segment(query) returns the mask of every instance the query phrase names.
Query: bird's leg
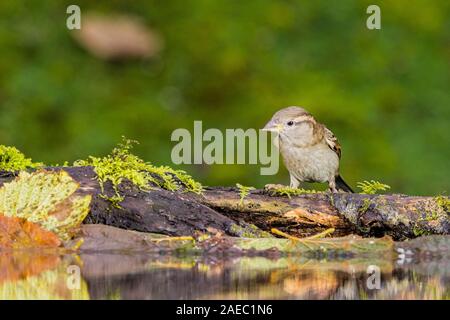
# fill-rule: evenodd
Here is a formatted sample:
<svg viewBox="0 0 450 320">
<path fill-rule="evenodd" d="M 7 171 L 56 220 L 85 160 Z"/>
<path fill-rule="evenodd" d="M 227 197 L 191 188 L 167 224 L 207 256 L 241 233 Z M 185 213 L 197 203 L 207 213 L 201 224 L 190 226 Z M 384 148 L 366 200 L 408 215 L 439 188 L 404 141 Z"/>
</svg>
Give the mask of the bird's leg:
<svg viewBox="0 0 450 320">
<path fill-rule="evenodd" d="M 291 173 L 290 176 L 290 188 L 298 189 L 296 188 L 298 188 L 300 184 L 299 180 L 295 178 Z"/>
<path fill-rule="evenodd" d="M 266 184 L 264 188 L 267 191 L 276 191 L 280 189 L 284 189 L 288 188 L 287 186 L 280 184 Z M 293 189 L 297 189 L 299 187 L 300 183 L 300 181 L 291 174 L 290 175 L 290 184 L 289 188 Z"/>
<path fill-rule="evenodd" d="M 286 188 L 286 186 L 281 184 L 267 184 L 264 186 L 264 190 L 269 191 L 275 191 L 279 189 Z"/>
<path fill-rule="evenodd" d="M 328 182 L 329 182 L 329 191 L 333 193 L 337 193 L 339 191 L 336 188 L 336 186 L 335 177 L 331 177 Z"/>
</svg>

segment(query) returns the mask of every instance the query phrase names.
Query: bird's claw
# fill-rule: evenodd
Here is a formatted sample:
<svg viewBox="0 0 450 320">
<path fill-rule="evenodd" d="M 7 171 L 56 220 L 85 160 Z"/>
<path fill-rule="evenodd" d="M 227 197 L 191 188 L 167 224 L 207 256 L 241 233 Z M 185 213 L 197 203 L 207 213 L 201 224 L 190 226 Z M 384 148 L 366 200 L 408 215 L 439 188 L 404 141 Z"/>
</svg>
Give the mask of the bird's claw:
<svg viewBox="0 0 450 320">
<path fill-rule="evenodd" d="M 275 191 L 281 188 L 286 188 L 286 186 L 281 184 L 267 184 L 264 186 L 264 190 L 267 191 Z"/>
</svg>

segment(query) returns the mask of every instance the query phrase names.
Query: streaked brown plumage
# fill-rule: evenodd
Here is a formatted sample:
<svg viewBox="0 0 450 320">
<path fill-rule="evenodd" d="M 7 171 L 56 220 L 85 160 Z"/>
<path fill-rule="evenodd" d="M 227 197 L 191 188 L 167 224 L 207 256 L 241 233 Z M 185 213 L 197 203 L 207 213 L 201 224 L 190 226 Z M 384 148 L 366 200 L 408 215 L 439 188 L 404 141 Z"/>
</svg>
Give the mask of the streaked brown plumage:
<svg viewBox="0 0 450 320">
<path fill-rule="evenodd" d="M 275 113 L 272 118 L 265 126 L 263 130 L 273 131 L 279 134 L 279 139 L 280 151 L 284 162 L 290 174 L 290 187 L 297 188 L 301 182 L 328 182 L 329 187 L 332 192 L 337 192 L 338 189 L 349 192 L 353 192 L 350 187 L 346 184 L 339 174 L 339 163 L 341 155 L 341 147 L 337 139 L 331 131 L 322 124 L 316 121 L 312 115 L 303 108 L 292 106 L 283 109 Z"/>
</svg>

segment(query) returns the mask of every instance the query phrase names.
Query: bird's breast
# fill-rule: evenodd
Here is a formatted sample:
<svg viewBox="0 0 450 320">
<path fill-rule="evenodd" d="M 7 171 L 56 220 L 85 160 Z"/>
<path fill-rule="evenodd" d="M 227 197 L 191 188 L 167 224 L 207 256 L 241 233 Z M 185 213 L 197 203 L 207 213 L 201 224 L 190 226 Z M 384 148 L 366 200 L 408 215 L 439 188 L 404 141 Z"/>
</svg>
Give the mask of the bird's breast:
<svg viewBox="0 0 450 320">
<path fill-rule="evenodd" d="M 321 144 L 315 144 L 317 145 L 302 148 L 286 144 L 280 144 L 280 150 L 284 163 L 290 173 L 296 177 L 299 181 L 314 182 L 323 182 L 327 181 L 338 173 L 339 163 L 339 158 L 328 146 Z"/>
</svg>

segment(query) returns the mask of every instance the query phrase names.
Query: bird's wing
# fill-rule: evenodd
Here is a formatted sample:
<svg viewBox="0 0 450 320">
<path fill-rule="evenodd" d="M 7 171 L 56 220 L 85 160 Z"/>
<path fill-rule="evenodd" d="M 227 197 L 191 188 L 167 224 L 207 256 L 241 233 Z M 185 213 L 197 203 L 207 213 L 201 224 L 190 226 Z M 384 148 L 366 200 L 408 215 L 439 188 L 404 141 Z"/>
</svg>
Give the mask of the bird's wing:
<svg viewBox="0 0 450 320">
<path fill-rule="evenodd" d="M 325 140 L 329 147 L 337 154 L 340 159 L 341 156 L 341 146 L 338 141 L 333 132 L 324 126 L 324 132 Z"/>
</svg>

